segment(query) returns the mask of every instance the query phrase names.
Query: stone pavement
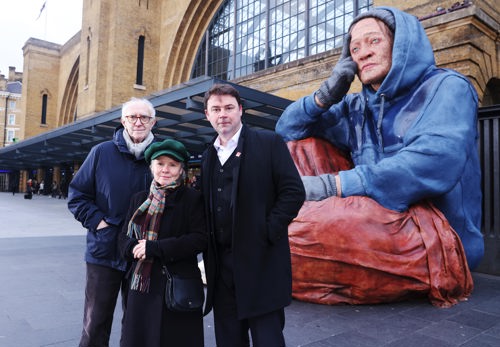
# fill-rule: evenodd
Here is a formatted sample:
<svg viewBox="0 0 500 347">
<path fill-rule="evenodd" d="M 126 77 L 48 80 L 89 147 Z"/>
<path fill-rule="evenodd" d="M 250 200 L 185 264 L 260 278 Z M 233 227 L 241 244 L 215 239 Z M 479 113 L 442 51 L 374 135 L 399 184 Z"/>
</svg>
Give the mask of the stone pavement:
<svg viewBox="0 0 500 347">
<path fill-rule="evenodd" d="M 66 208 L 66 201 L 43 196 L 34 196 L 32 200 L 24 200 L 22 194 L 0 193 L 0 347 L 77 347 L 79 339 L 83 310 L 85 268 L 83 258 L 85 243 L 85 231 L 73 218 Z M 341 347 L 402 346 L 406 347 L 423 346 L 441 347 L 462 346 L 467 347 L 500 346 L 500 277 L 474 273 L 475 289 L 470 299 L 449 309 L 439 309 L 432 306 L 425 300 L 420 300 L 389 304 L 354 306 L 323 306 L 295 301 L 286 310 L 286 323 L 285 334 L 288 347 L 321 347 L 334 346 Z M 205 317 L 206 347 L 215 347 L 212 314 Z M 119 323 L 121 312 L 119 307 L 116 311 L 110 346 L 117 347 L 119 339 Z"/>
</svg>

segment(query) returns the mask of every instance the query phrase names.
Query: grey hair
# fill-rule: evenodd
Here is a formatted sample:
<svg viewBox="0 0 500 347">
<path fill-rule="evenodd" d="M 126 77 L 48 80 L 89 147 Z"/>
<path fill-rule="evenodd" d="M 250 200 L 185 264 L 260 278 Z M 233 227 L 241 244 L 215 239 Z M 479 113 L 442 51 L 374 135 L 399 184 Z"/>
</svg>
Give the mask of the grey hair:
<svg viewBox="0 0 500 347">
<path fill-rule="evenodd" d="M 153 105 L 148 99 L 132 97 L 129 101 L 125 102 L 122 106 L 121 115 L 122 120 L 125 116 L 129 115 L 126 112 L 131 105 L 137 103 L 142 103 L 147 107 L 149 112 L 149 116 L 155 118 L 156 112 L 156 111 Z"/>
</svg>

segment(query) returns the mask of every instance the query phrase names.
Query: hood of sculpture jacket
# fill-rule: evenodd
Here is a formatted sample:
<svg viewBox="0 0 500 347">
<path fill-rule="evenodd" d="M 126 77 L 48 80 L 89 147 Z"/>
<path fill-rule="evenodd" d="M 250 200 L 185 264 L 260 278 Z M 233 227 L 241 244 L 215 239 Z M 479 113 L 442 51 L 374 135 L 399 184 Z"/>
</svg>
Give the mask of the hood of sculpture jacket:
<svg viewBox="0 0 500 347">
<path fill-rule="evenodd" d="M 418 18 L 412 15 L 390 7 L 378 7 L 391 12 L 394 16 L 395 20 L 395 28 L 392 58 L 392 67 L 380 87 L 376 92 L 368 85 L 363 85 L 363 93 L 368 99 L 377 98 L 383 94 L 386 100 L 393 100 L 405 95 L 416 85 L 421 81 L 430 69 L 435 68 L 435 62 L 433 50 L 430 42 Z"/>
</svg>

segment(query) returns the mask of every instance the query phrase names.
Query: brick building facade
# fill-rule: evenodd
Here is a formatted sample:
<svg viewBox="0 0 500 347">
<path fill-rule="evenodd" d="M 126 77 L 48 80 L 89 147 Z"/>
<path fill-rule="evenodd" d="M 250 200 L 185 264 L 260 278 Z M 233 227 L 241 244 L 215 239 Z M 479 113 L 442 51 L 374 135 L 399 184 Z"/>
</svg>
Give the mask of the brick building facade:
<svg viewBox="0 0 500 347">
<path fill-rule="evenodd" d="M 63 45 L 30 38 L 23 47 L 24 57 L 21 109 L 23 121 L 21 139 L 31 137 L 92 116 L 121 104 L 132 96 L 143 97 L 188 81 L 201 43 L 212 21 L 224 0 L 137 0 L 133 1 L 97 0 L 83 0 L 82 29 Z M 500 103 L 500 10 L 494 0 L 456 2 L 451 0 L 444 1 L 417 1 L 373 0 L 372 6 L 394 6 L 413 14 L 421 19 L 435 50 L 436 61 L 439 66 L 452 68 L 467 76 L 477 89 L 482 106 Z M 339 57 L 340 49 L 333 49 L 325 52 L 270 67 L 232 80 L 236 83 L 292 100 L 313 92 L 329 74 Z M 53 172 L 53 179 L 60 181 L 61 168 L 39 168 L 36 175 L 39 182 L 46 174 L 46 170 Z M 21 173 L 21 188 L 31 173 Z M 360 86 L 355 82 L 351 89 L 355 92 Z"/>
<path fill-rule="evenodd" d="M 145 96 L 189 80 L 193 65 L 202 37 L 223 0 L 194 0 L 190 1 L 170 0 L 114 1 L 110 0 L 83 0 L 82 30 L 62 46 L 35 39 L 29 39 L 24 46 L 23 109 L 27 121 L 24 137 L 28 137 L 92 115 L 120 104 L 132 96 Z M 375 1 L 373 6 L 387 5 L 401 8 L 421 18 L 428 18 L 422 20 L 434 48 L 438 65 L 455 69 L 470 78 L 478 92 L 482 105 L 498 103 L 498 88 L 500 77 L 499 37 L 500 9 L 494 5 L 495 0 L 486 0 L 452 11 L 455 1 Z M 337 49 L 247 75 L 233 82 L 290 99 L 295 99 L 313 91 L 328 75 L 339 57 Z M 144 54 L 141 81 L 137 82 L 137 51 L 140 38 L 144 38 Z M 41 123 L 41 112 L 45 96 L 46 107 L 45 123 Z"/>
</svg>

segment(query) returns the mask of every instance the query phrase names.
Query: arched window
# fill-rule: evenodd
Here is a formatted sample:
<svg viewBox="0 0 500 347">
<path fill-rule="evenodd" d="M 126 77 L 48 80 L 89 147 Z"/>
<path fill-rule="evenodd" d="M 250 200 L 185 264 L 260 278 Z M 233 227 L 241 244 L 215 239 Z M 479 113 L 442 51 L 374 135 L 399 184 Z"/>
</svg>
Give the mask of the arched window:
<svg viewBox="0 0 500 347">
<path fill-rule="evenodd" d="M 359 13 L 368 10 L 373 4 L 373 0 L 225 0 L 212 21 L 199 48 L 192 74 L 192 78 L 204 75 L 212 76 L 227 80 L 247 75 L 266 68 L 296 60 L 342 46 L 344 35 L 353 19 Z"/>
</svg>

